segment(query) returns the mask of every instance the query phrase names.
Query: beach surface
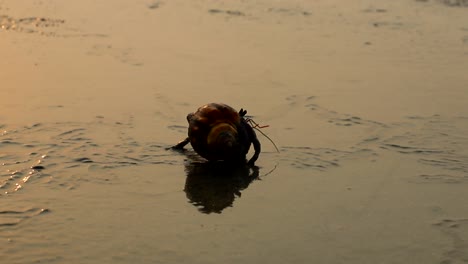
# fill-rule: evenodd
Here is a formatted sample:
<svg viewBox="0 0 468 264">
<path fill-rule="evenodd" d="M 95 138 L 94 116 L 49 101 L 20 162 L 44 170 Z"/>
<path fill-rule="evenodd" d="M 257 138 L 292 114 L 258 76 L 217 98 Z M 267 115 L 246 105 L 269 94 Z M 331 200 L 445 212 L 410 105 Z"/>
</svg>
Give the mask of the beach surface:
<svg viewBox="0 0 468 264">
<path fill-rule="evenodd" d="M 430 263 L 451 264 L 468 262 L 468 15 L 467 0 L 367 0 L 355 1 L 323 0 L 259 1 L 168 0 L 58 1 L 0 0 L 0 263 L 355 263 Z M 188 147 L 184 153 L 166 149 L 187 136 L 186 115 L 209 102 L 221 102 L 247 110 L 250 117 L 265 128 L 260 129 L 276 143 L 279 153 L 268 139 L 257 132 L 263 149 L 255 167 L 227 168 L 206 163 Z"/>
</svg>

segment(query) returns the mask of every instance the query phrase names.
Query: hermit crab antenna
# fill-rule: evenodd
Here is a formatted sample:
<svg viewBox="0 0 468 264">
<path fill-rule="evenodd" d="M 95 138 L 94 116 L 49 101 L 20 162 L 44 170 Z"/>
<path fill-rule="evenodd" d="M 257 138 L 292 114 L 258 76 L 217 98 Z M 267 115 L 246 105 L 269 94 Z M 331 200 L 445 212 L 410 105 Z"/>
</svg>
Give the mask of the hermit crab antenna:
<svg viewBox="0 0 468 264">
<path fill-rule="evenodd" d="M 278 148 L 272 139 L 263 132 L 261 131 L 259 127 L 252 127 L 259 132 L 264 136 L 272 143 L 275 148 L 277 152 L 277 153 L 281 153 L 280 152 Z"/>
<path fill-rule="evenodd" d="M 268 139 L 273 145 L 278 153 L 280 152 L 278 148 L 272 139 L 259 129 L 265 128 L 270 126 L 268 125 L 264 125 L 262 126 L 254 121 L 252 118 L 247 118 L 246 121 L 252 128 L 256 130 Z"/>
</svg>

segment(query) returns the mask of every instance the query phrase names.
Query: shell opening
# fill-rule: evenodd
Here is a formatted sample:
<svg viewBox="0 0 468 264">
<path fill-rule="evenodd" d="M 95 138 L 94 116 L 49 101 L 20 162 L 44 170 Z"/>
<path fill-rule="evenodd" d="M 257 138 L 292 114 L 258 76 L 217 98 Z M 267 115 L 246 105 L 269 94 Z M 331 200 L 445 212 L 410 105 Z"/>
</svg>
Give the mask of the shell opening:
<svg viewBox="0 0 468 264">
<path fill-rule="evenodd" d="M 207 144 L 210 145 L 216 145 L 220 144 L 226 147 L 231 147 L 236 143 L 237 133 L 236 129 L 231 125 L 227 123 L 220 123 L 211 128 L 210 132 L 208 135 L 207 140 Z"/>
</svg>

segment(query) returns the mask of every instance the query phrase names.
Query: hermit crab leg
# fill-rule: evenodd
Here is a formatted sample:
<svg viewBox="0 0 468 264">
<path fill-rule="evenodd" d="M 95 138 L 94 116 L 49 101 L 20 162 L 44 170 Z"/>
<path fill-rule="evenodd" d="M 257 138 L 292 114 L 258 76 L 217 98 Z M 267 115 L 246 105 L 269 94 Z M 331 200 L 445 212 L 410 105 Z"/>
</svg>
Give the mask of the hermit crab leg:
<svg viewBox="0 0 468 264">
<path fill-rule="evenodd" d="M 261 150 L 261 146 L 259 141 L 255 136 L 252 140 L 252 141 L 254 148 L 255 152 L 251 159 L 248 162 L 249 165 L 254 165 L 255 162 L 258 158 Z M 253 129 L 252 132 L 254 132 Z"/>
<path fill-rule="evenodd" d="M 175 149 L 183 149 L 190 141 L 189 137 L 187 137 L 187 138 L 181 141 L 176 145 L 170 148 Z"/>
<path fill-rule="evenodd" d="M 240 117 L 242 118 L 242 122 L 244 122 L 246 128 L 250 138 L 254 147 L 255 152 L 251 159 L 248 162 L 249 165 L 254 165 L 255 162 L 258 158 L 261 151 L 261 145 L 252 126 L 248 123 L 252 120 L 250 118 L 246 118 L 247 111 L 242 108 L 241 108 L 239 112 Z"/>
<path fill-rule="evenodd" d="M 252 166 L 258 158 L 261 151 L 261 145 L 258 139 L 254 130 L 247 121 L 246 121 L 243 117 L 241 122 L 245 128 L 248 134 L 249 139 L 252 143 L 253 144 L 255 153 L 254 154 L 250 160 L 249 159 L 248 164 Z M 243 111 L 241 108 L 241 112 Z M 247 112 L 244 110 L 245 111 L 244 114 Z"/>
</svg>

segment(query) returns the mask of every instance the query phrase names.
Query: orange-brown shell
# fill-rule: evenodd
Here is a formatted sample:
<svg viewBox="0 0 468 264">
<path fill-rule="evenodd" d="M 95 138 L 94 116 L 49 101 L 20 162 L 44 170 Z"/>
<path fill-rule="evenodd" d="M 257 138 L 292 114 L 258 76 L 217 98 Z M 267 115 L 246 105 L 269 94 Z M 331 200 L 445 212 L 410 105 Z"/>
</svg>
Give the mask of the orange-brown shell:
<svg viewBox="0 0 468 264">
<path fill-rule="evenodd" d="M 211 103 L 201 107 L 194 113 L 189 114 L 187 118 L 189 125 L 188 135 L 192 146 L 197 153 L 209 160 L 229 160 L 245 158 L 246 151 L 239 139 L 239 133 L 242 134 L 245 132 L 238 130 L 242 128 L 241 123 L 241 118 L 238 112 L 228 105 L 217 103 Z"/>
</svg>

